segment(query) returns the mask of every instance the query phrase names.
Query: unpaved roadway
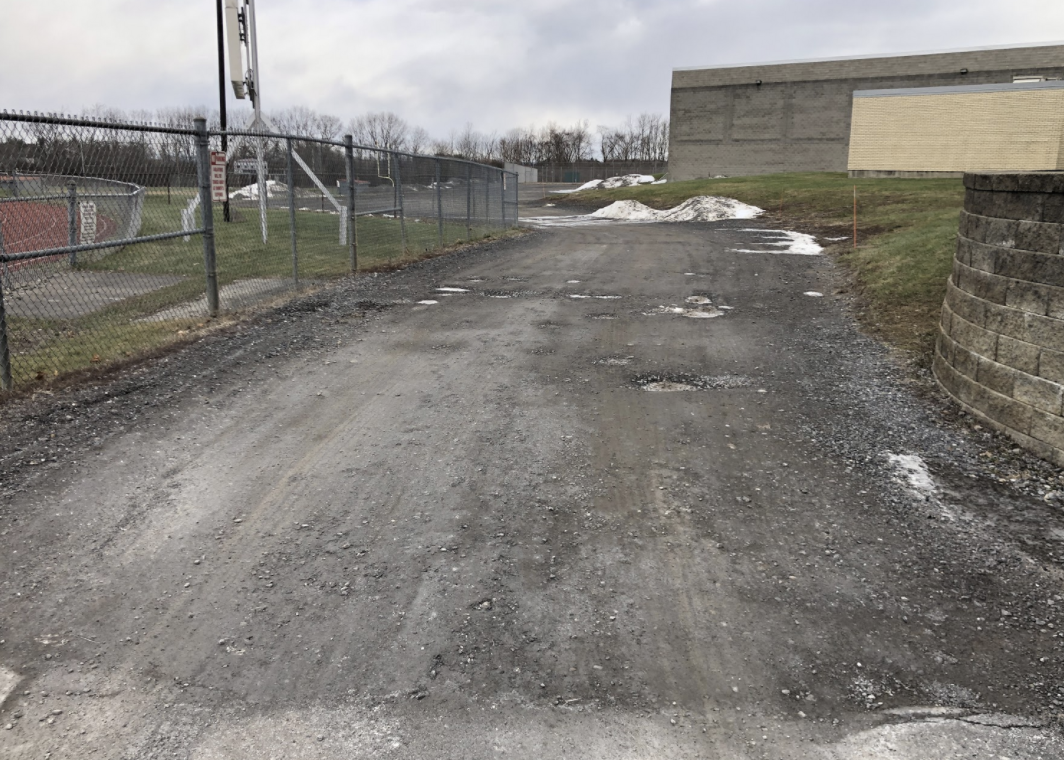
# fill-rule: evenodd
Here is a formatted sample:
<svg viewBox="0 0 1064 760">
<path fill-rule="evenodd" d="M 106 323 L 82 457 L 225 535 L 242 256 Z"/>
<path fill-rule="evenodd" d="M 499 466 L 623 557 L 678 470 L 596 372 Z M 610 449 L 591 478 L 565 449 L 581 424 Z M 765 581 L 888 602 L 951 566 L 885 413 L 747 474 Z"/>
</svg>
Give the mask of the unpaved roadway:
<svg viewBox="0 0 1064 760">
<path fill-rule="evenodd" d="M 6 406 L 0 520 L 0 755 L 5 758 L 1010 758 L 1060 758 L 1063 518 L 1052 488 L 1059 478 L 965 420 L 949 424 L 937 400 L 916 398 L 888 353 L 857 330 L 829 257 L 736 252 L 764 248 L 752 222 L 555 228 L 336 287 L 146 365 Z M 990 465 L 1002 451 L 1038 476 L 1002 484 Z M 688 297 L 704 297 L 721 316 L 693 319 L 659 307 L 698 308 Z"/>
</svg>

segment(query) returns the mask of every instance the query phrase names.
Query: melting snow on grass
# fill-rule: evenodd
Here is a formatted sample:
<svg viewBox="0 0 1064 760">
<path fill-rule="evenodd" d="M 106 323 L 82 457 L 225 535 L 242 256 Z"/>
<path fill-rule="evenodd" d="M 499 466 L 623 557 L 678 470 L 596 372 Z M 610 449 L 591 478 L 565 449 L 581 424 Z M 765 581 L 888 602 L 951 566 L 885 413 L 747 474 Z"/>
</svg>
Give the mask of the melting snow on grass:
<svg viewBox="0 0 1064 760">
<path fill-rule="evenodd" d="M 802 255 L 820 255 L 824 249 L 818 244 L 813 236 L 803 233 L 788 231 L 765 229 L 745 229 L 741 232 L 757 233 L 764 238 L 757 243 L 768 248 L 752 249 L 731 249 L 735 252 L 744 253 L 764 253 Z"/>
<path fill-rule="evenodd" d="M 935 490 L 935 483 L 923 459 L 916 455 L 898 455 L 888 452 L 886 455 L 888 460 L 894 468 L 897 475 L 908 487 L 911 491 L 919 495 L 931 495 Z"/>
<path fill-rule="evenodd" d="M 257 182 L 243 187 L 230 193 L 230 199 L 238 199 L 255 200 L 259 198 L 259 187 Z M 266 198 L 287 197 L 288 191 L 287 185 L 274 180 L 266 180 Z"/>
</svg>

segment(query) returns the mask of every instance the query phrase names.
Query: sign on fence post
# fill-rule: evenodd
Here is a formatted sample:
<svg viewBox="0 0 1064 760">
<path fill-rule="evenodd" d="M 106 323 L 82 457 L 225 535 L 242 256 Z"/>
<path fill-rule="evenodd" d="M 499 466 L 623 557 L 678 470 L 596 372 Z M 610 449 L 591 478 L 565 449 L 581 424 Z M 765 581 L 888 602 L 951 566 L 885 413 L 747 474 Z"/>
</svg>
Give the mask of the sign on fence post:
<svg viewBox="0 0 1064 760">
<path fill-rule="evenodd" d="M 80 217 L 80 240 L 81 244 L 90 244 L 96 242 L 97 228 L 97 207 L 95 201 L 83 201 L 79 203 Z"/>
<path fill-rule="evenodd" d="M 213 202 L 224 202 L 226 199 L 226 190 L 225 186 L 226 174 L 226 153 L 222 151 L 210 151 L 210 167 L 211 197 Z"/>
<path fill-rule="evenodd" d="M 257 174 L 258 169 L 258 163 L 256 159 L 250 158 L 243 158 L 234 160 L 234 170 L 236 174 L 251 175 Z M 265 171 L 268 173 L 268 167 Z"/>
</svg>

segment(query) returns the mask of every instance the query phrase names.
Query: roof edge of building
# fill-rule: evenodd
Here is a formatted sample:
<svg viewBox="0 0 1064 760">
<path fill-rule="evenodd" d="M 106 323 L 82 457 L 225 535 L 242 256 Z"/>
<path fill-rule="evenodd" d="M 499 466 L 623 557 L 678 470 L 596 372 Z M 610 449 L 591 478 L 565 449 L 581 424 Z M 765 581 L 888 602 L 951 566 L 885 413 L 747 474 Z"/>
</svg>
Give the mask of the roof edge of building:
<svg viewBox="0 0 1064 760">
<path fill-rule="evenodd" d="M 866 55 L 742 64 L 730 64 L 673 68 L 673 88 L 706 86 L 696 81 L 699 72 L 713 73 L 714 84 L 721 85 L 753 82 L 759 79 L 766 81 L 794 81 L 801 78 L 842 79 L 873 75 L 886 69 L 891 73 L 919 69 L 921 63 L 927 63 L 937 70 L 945 63 L 955 60 L 958 66 L 975 71 L 995 69 L 1004 65 L 1064 67 L 1064 40 L 1019 45 L 991 46 L 936 51 L 910 52 L 885 55 Z M 1038 60 L 1048 52 L 1055 53 L 1056 60 Z M 838 67 L 840 63 L 852 64 L 844 68 Z"/>
</svg>

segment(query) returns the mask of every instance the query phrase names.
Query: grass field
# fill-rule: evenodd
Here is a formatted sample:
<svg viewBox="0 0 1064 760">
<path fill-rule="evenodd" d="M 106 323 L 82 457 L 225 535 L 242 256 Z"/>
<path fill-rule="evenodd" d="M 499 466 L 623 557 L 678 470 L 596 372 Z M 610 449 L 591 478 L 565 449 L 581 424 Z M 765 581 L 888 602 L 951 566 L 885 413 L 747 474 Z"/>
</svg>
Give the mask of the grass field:
<svg viewBox="0 0 1064 760">
<path fill-rule="evenodd" d="M 23 387 L 80 369 L 105 365 L 182 340 L 207 324 L 207 314 L 146 320 L 168 309 L 204 298 L 205 284 L 202 237 L 193 234 L 187 242 L 180 238 L 81 256 L 78 269 L 87 272 L 114 272 L 179 276 L 185 279 L 145 294 L 133 295 L 79 318 L 47 319 L 9 316 L 9 331 L 15 387 Z M 234 221 L 223 223 L 220 208 L 215 207 L 216 257 L 220 288 L 247 280 L 277 280 L 279 285 L 292 284 L 293 265 L 288 209 L 268 209 L 268 242 L 262 243 L 258 208 L 234 208 Z M 372 271 L 401 265 L 424 258 L 468 239 L 465 224 L 444 223 L 442 249 L 436 221 L 405 220 L 405 248 L 399 220 L 365 215 L 356 219 L 360 271 Z M 296 215 L 297 248 L 300 283 L 306 286 L 350 273 L 349 249 L 339 241 L 338 216 L 299 210 Z M 141 236 L 181 230 L 181 213 L 196 190 L 171 188 L 168 204 L 167 190 L 148 191 L 143 208 Z M 471 228 L 473 241 L 511 233 L 483 226 Z M 265 298 L 277 299 L 277 291 Z"/>
<path fill-rule="evenodd" d="M 960 179 L 850 179 L 842 173 L 806 173 L 690 181 L 598 191 L 587 191 L 557 200 L 558 205 L 602 206 L 616 200 L 633 199 L 657 209 L 671 208 L 698 194 L 726 196 L 766 209 L 767 217 L 787 226 L 831 238 L 852 235 L 854 187 L 857 191 L 858 247 L 854 250 L 851 240 L 831 245 L 828 251 L 853 273 L 866 307 L 863 316 L 866 326 L 893 346 L 911 352 L 918 363 L 927 367 L 932 355 L 937 321 L 951 269 L 964 190 Z"/>
</svg>

